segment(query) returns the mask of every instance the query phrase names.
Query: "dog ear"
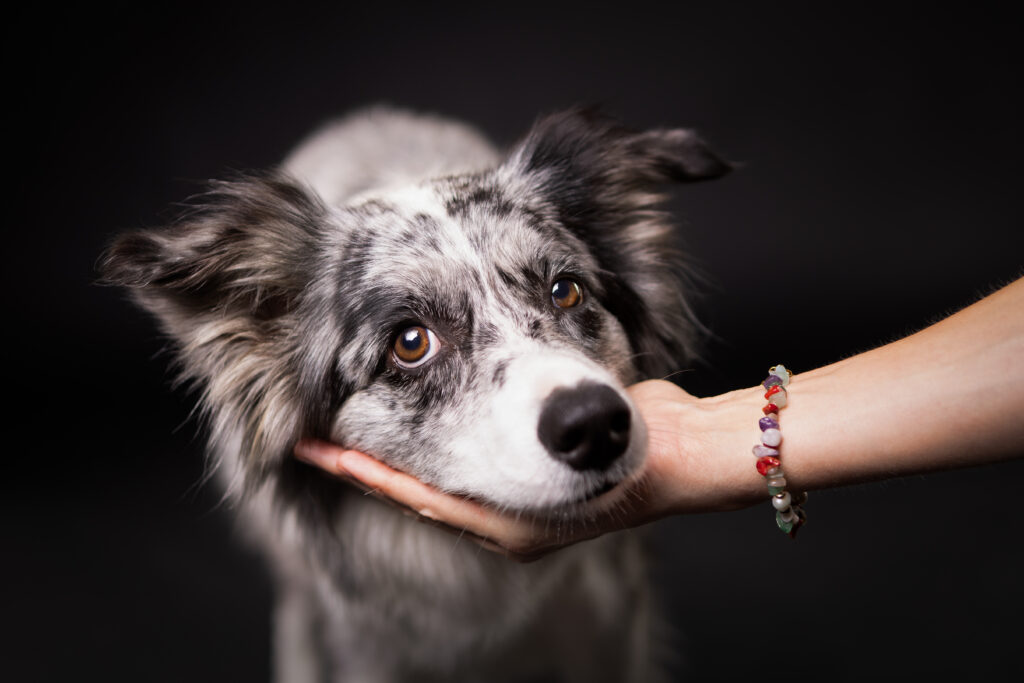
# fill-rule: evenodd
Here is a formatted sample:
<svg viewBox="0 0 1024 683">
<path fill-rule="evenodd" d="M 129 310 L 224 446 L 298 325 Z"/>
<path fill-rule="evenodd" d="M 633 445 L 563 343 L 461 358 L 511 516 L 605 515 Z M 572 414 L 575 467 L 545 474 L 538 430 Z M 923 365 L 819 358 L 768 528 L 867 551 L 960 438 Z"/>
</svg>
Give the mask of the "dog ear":
<svg viewBox="0 0 1024 683">
<path fill-rule="evenodd" d="M 667 181 L 688 182 L 716 179 L 728 173 L 732 166 L 715 153 L 695 132 L 684 129 L 659 129 L 641 132 L 631 131 L 594 108 L 575 108 L 544 117 L 538 121 L 513 155 L 514 163 L 524 172 L 554 175 L 548 180 L 557 184 L 559 179 L 568 184 L 584 183 L 593 188 L 617 188 L 621 190 L 650 190 Z"/>
<path fill-rule="evenodd" d="M 657 208 L 664 198 L 657 190 L 669 182 L 689 183 L 722 177 L 732 168 L 697 135 L 685 129 L 659 129 L 643 132 L 632 131 L 592 108 L 575 108 L 540 119 L 510 156 L 505 165 L 522 176 L 529 195 L 539 199 L 541 214 L 554 216 L 566 228 L 588 245 L 604 271 L 605 307 L 622 322 L 633 347 L 641 374 L 655 377 L 679 368 L 686 359 L 696 356 L 695 334 L 701 327 L 692 314 L 688 299 L 692 291 L 686 266 L 667 216 Z"/>
<path fill-rule="evenodd" d="M 167 229 L 129 232 L 118 237 L 101 259 L 99 269 L 104 283 L 126 287 L 175 334 L 179 327 L 179 315 L 187 318 L 215 311 L 223 315 L 237 314 L 259 319 L 273 319 L 289 308 L 306 283 L 307 262 L 326 209 L 311 194 L 286 179 L 269 175 L 244 177 L 230 182 L 215 182 L 182 219 Z"/>
<path fill-rule="evenodd" d="M 155 315 L 164 331 L 175 343 L 181 380 L 201 388 L 204 414 L 214 421 L 213 439 L 239 436 L 244 443 L 231 446 L 249 459 L 244 485 L 250 487 L 283 459 L 302 430 L 319 435 L 323 430 L 307 423 L 322 410 L 304 410 L 308 403 L 320 407 L 326 402 L 310 394 L 322 381 L 287 369 L 293 366 L 324 374 L 328 361 L 301 363 L 294 355 L 307 347 L 288 342 L 305 335 L 295 311 L 304 304 L 311 274 L 322 268 L 317 246 L 326 222 L 327 210 L 315 196 L 290 180 L 272 174 L 214 183 L 183 218 L 169 228 L 126 233 L 115 240 L 98 264 L 103 283 L 126 287 L 141 306 Z"/>
</svg>

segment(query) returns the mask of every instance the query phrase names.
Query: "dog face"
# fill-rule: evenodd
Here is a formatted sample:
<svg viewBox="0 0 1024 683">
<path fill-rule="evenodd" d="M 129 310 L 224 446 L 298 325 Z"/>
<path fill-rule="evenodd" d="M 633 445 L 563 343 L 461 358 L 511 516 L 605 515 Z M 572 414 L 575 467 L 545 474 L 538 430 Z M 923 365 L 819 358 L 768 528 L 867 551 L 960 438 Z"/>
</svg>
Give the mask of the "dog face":
<svg viewBox="0 0 1024 683">
<path fill-rule="evenodd" d="M 541 120 L 500 166 L 482 173 L 444 178 L 355 198 L 342 208 L 326 206 L 300 184 L 275 174 L 215 184 L 195 213 L 170 229 L 124 235 L 113 246 L 102 263 L 106 280 L 129 287 L 177 344 L 183 375 L 200 386 L 215 451 L 225 459 L 242 492 L 271 482 L 309 492 L 320 475 L 288 457 L 297 438 L 314 435 L 358 448 L 445 490 L 466 493 L 513 510 L 572 509 L 624 479 L 642 463 L 646 440 L 643 424 L 622 388 L 630 382 L 680 366 L 689 354 L 694 325 L 685 301 L 681 267 L 655 191 L 664 181 L 693 181 L 721 176 L 729 168 L 692 134 L 678 129 L 633 133 L 592 112 L 576 109 Z"/>
<path fill-rule="evenodd" d="M 638 465 L 644 453 L 644 431 L 620 389 L 634 377 L 629 342 L 620 322 L 605 308 L 600 266 L 586 244 L 505 182 L 485 176 L 441 181 L 375 198 L 344 218 L 351 241 L 340 251 L 338 267 L 347 271 L 335 300 L 367 302 L 358 311 L 344 305 L 333 312 L 347 342 L 339 358 L 347 376 L 359 378 L 358 385 L 338 412 L 331 427 L 332 439 L 385 457 L 392 464 L 447 489 L 472 493 L 502 505 L 547 507 L 581 499 L 622 478 Z M 611 418 L 618 420 L 616 434 L 609 428 Z"/>
</svg>

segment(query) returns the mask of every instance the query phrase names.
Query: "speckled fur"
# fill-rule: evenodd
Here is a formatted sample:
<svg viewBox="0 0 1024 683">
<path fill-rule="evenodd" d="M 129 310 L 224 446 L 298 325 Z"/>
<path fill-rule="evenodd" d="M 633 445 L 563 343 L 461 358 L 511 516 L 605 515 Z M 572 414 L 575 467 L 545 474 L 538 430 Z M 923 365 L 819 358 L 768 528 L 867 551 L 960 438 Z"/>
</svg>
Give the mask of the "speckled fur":
<svg viewBox="0 0 1024 683">
<path fill-rule="evenodd" d="M 502 155 L 470 127 L 450 121 L 380 108 L 352 115 L 315 132 L 276 171 L 219 182 L 174 226 L 122 235 L 101 264 L 106 280 L 127 287 L 175 343 L 182 378 L 197 386 L 210 434 L 211 467 L 280 577 L 275 627 L 275 674 L 279 681 L 651 681 L 648 597 L 636 538 L 620 534 L 575 546 L 532 564 L 515 564 L 398 513 L 289 456 L 297 438 L 314 435 L 364 450 L 443 489 L 474 496 L 506 509 L 545 516 L 554 525 L 584 524 L 597 505 L 628 505 L 613 492 L 588 503 L 581 499 L 638 471 L 647 445 L 643 424 L 630 403 L 634 427 L 627 451 L 606 471 L 577 471 L 550 457 L 536 438 L 540 404 L 554 389 L 592 380 L 617 388 L 680 368 L 692 353 L 694 325 L 669 224 L 657 207 L 662 183 L 714 178 L 729 170 L 693 133 L 681 130 L 630 131 L 592 110 L 576 109 L 542 118 L 516 147 Z M 420 323 L 436 331 L 440 350 L 427 364 L 410 371 L 397 366 L 388 352 L 397 330 Z M 585 293 L 582 305 L 561 311 L 550 304 L 551 283 L 566 274 L 578 279 Z"/>
</svg>

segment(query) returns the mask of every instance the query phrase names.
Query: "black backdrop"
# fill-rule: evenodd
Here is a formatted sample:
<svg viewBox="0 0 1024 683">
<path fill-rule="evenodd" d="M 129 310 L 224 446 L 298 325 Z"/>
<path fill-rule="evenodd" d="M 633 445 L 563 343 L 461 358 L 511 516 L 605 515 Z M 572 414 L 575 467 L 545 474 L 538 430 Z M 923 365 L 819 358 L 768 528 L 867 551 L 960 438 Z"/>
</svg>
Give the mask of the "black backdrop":
<svg viewBox="0 0 1024 683">
<path fill-rule="evenodd" d="M 214 491 L 198 486 L 202 451 L 188 396 L 170 389 L 156 329 L 116 291 L 92 285 L 95 258 L 119 229 L 161 224 L 200 179 L 275 163 L 314 124 L 359 105 L 384 101 L 467 119 L 502 143 L 512 142 L 540 112 L 579 102 L 600 102 L 632 126 L 683 125 L 695 127 L 744 169 L 721 181 L 683 189 L 676 198 L 686 244 L 710 280 L 698 310 L 717 336 L 707 347 L 707 363 L 677 379 L 702 396 L 756 383 L 775 361 L 806 370 L 908 333 L 1020 274 L 1024 247 L 1018 211 L 1022 155 L 1018 24 L 975 3 L 960 9 L 913 12 L 833 6 L 826 16 L 806 7 L 632 3 L 613 9 L 521 3 L 486 11 L 450 8 L 262 8 L 247 4 L 122 10 L 14 10 L 8 15 L 6 253 L 8 441 L 3 485 L 3 667 L 6 680 L 266 680 L 268 672 L 270 586 L 257 557 L 240 545 Z M 1019 462 L 817 493 L 809 503 L 811 522 L 794 545 L 773 529 L 769 509 L 672 519 L 656 527 L 662 604 L 680 634 L 678 674 L 696 680 L 809 677 L 832 680 L 943 673 L 1019 675 L 1022 551 L 1017 503 L 1024 466 Z M 935 396 L 936 410 L 971 410 L 957 401 L 955 369 L 947 393 Z"/>
</svg>

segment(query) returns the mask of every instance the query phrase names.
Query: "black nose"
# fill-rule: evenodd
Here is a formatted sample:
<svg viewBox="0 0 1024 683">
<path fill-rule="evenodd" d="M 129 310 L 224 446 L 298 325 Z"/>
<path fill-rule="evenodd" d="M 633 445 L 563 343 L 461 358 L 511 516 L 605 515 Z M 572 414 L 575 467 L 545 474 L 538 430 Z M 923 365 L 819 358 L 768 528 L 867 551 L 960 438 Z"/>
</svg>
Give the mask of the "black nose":
<svg viewBox="0 0 1024 683">
<path fill-rule="evenodd" d="M 584 382 L 574 387 L 556 389 L 544 400 L 538 425 L 538 438 L 553 457 L 578 470 L 605 470 L 627 449 L 630 438 L 630 410 L 617 391 L 606 385 L 592 382 Z"/>
</svg>

